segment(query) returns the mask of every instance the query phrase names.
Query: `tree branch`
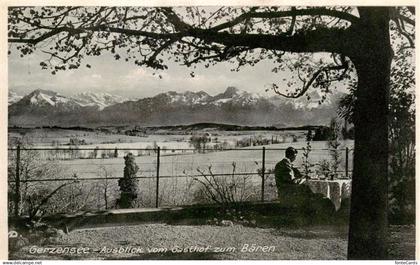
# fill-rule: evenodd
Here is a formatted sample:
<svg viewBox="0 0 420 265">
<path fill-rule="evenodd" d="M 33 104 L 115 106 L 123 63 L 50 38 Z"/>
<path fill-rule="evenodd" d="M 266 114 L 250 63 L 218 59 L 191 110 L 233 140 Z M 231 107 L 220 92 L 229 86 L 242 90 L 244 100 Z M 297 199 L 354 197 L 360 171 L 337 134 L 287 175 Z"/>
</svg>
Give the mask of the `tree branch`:
<svg viewBox="0 0 420 265">
<path fill-rule="evenodd" d="M 397 19 L 393 21 L 395 21 L 398 29 L 398 32 L 405 37 L 408 41 L 410 45 L 409 47 L 411 48 L 415 48 L 415 44 L 413 39 L 411 35 L 406 31 L 404 25 L 404 21 Z"/>
<path fill-rule="evenodd" d="M 81 6 L 76 6 L 74 7 L 70 7 L 65 11 L 59 14 L 51 16 L 47 16 L 39 17 L 42 19 L 47 19 L 56 18 L 58 17 L 67 15 L 69 13 L 74 10 L 81 8 Z"/>
<path fill-rule="evenodd" d="M 220 58 L 220 55 L 218 54 L 214 54 L 216 55 L 204 56 L 200 56 L 193 59 L 185 62 L 184 65 L 186 65 L 188 67 L 201 61 L 212 59 Z"/>
<path fill-rule="evenodd" d="M 191 28 L 191 26 L 180 19 L 178 15 L 169 7 L 165 7 L 158 9 L 161 10 L 163 14 L 167 17 L 168 21 L 174 26 L 177 31 L 185 31 Z"/>
<path fill-rule="evenodd" d="M 390 18 L 395 21 L 400 20 L 409 24 L 412 26 L 415 26 L 415 21 L 401 14 L 397 8 L 391 8 L 390 11 Z M 412 12 L 413 14 L 415 13 L 413 12 Z"/>
<path fill-rule="evenodd" d="M 314 16 L 314 15 L 335 17 L 341 19 L 346 20 L 352 23 L 358 23 L 359 18 L 348 13 L 330 9 L 323 8 L 319 8 L 297 9 L 293 9 L 288 11 L 268 12 L 249 12 L 242 14 L 236 18 L 228 22 L 223 23 L 209 29 L 214 31 L 218 31 L 235 26 L 245 20 L 251 18 L 276 18 L 294 16 Z"/>
<path fill-rule="evenodd" d="M 67 32 L 71 34 L 85 33 L 85 30 L 66 27 L 61 27 L 52 30 L 36 38 L 30 39 L 32 38 L 27 39 L 21 38 L 9 38 L 8 42 L 15 43 L 23 43 L 34 44 L 34 45 L 58 34 L 63 32 Z"/>
<path fill-rule="evenodd" d="M 321 52 L 344 53 L 349 49 L 348 45 L 350 43 L 348 39 L 350 37 L 345 29 L 318 29 L 309 31 L 299 32 L 291 36 L 284 34 L 279 35 L 259 34 L 233 34 L 225 32 L 219 32 L 204 30 L 196 30 L 188 32 L 190 36 L 199 38 L 206 41 L 218 43 L 227 46 L 239 46 L 251 48 L 260 48 L 278 50 L 289 52 Z"/>
<path fill-rule="evenodd" d="M 415 26 L 415 21 L 407 17 L 400 14 L 397 14 L 397 18 L 400 19 L 405 22 L 413 26 Z"/>
<path fill-rule="evenodd" d="M 126 17 L 120 20 L 114 20 L 107 23 L 108 25 L 111 24 L 126 22 L 133 20 L 144 19 L 148 18 L 147 17 L 146 15 L 142 15 L 141 17 L 140 15 L 138 16 Z"/>
<path fill-rule="evenodd" d="M 322 73 L 328 73 L 328 71 L 337 70 L 344 70 L 344 71 L 338 78 L 328 81 L 337 81 L 342 79 L 348 69 L 349 65 L 347 61 L 341 65 L 329 66 L 323 67 L 316 71 L 312 76 L 308 82 L 304 84 L 303 88 L 301 89 L 299 93 L 295 93 L 294 95 L 285 94 L 279 91 L 277 86 L 273 86 L 273 89 L 275 93 L 281 96 L 288 98 L 298 98 L 304 95 L 312 85 Z"/>
<path fill-rule="evenodd" d="M 36 23 L 30 20 L 29 18 L 23 16 L 16 19 L 18 19 L 18 20 L 23 22 L 27 24 L 36 28 L 51 30 L 55 28 L 51 27 L 45 26 L 38 22 L 39 23 Z"/>
<path fill-rule="evenodd" d="M 50 198 L 54 196 L 59 190 L 68 185 L 72 183 L 70 182 L 68 183 L 66 183 L 62 184 L 55 189 L 51 192 L 45 197 L 44 197 L 38 205 L 30 212 L 30 216 L 31 218 L 35 217 L 43 205 L 44 206 L 50 199 Z"/>
<path fill-rule="evenodd" d="M 79 28 L 61 27 L 50 31 L 34 39 L 30 39 L 10 38 L 8 42 L 36 44 L 46 39 L 63 32 L 67 32 L 72 35 L 87 32 L 98 31 L 106 31 L 116 33 L 124 34 L 128 36 L 147 37 L 155 39 L 179 39 L 183 37 L 193 37 L 201 39 L 208 42 L 218 43 L 227 46 L 239 46 L 251 48 L 261 48 L 286 51 L 287 52 L 321 52 L 344 53 L 349 49 L 350 41 L 347 39 L 350 37 L 345 29 L 326 29 L 322 28 L 309 31 L 299 32 L 291 36 L 284 34 L 279 35 L 259 34 L 233 34 L 225 32 L 217 32 L 212 30 L 194 29 L 189 29 L 188 31 L 175 33 L 160 33 L 112 27 L 103 25 L 93 27 Z"/>
<path fill-rule="evenodd" d="M 166 66 L 159 64 L 161 63 L 156 62 L 156 58 L 163 50 L 167 48 L 175 42 L 175 41 L 177 41 L 172 39 L 167 41 L 156 50 L 149 58 L 145 63 L 147 65 L 151 67 L 155 67 L 159 69 L 164 69 L 165 67 Z"/>
<path fill-rule="evenodd" d="M 106 8 L 102 7 L 96 12 L 96 13 L 91 15 L 87 20 L 83 22 L 79 25 L 78 24 L 78 28 L 83 27 L 85 25 L 90 24 L 92 25 L 99 19 L 101 12 Z"/>
</svg>

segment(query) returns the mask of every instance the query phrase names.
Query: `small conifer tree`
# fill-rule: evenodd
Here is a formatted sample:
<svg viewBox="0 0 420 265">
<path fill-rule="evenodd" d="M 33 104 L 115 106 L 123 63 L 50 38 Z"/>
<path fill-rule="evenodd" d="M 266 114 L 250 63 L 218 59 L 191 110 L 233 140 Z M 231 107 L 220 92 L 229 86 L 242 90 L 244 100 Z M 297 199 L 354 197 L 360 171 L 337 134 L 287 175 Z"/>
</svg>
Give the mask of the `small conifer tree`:
<svg viewBox="0 0 420 265">
<path fill-rule="evenodd" d="M 137 197 L 138 191 L 138 183 L 136 177 L 137 171 L 138 173 L 139 168 L 135 162 L 134 156 L 130 153 L 124 157 L 125 162 L 124 173 L 123 178 L 119 179 L 118 183 L 121 192 L 120 197 L 117 201 L 117 205 L 121 208 L 134 208 L 134 202 Z"/>
</svg>

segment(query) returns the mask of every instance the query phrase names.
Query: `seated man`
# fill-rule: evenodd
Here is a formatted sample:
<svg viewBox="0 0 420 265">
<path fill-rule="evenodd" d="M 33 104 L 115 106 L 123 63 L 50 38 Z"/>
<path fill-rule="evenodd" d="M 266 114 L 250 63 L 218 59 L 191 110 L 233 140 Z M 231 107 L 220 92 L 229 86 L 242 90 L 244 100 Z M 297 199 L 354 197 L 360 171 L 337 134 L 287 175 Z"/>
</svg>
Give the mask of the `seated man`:
<svg viewBox="0 0 420 265">
<path fill-rule="evenodd" d="M 278 198 L 281 204 L 287 206 L 291 206 L 297 209 L 300 217 L 305 218 L 312 221 L 316 218 L 324 218 L 328 219 L 335 211 L 335 208 L 332 202 L 321 194 L 314 194 L 306 184 L 305 186 L 306 178 L 302 177 L 299 171 L 293 167 L 292 162 L 295 161 L 298 151 L 292 147 L 288 147 L 285 153 L 286 157 L 276 164 L 274 171 L 276 184 L 278 192 Z"/>
<path fill-rule="evenodd" d="M 275 179 L 278 192 L 278 197 L 281 203 L 285 203 L 289 202 L 295 204 L 305 203 L 305 199 L 307 199 L 312 193 L 309 187 L 301 184 L 305 183 L 306 179 L 302 177 L 299 171 L 291 164 L 295 161 L 298 151 L 292 147 L 288 147 L 285 152 L 285 158 L 276 164 L 274 171 L 275 175 Z"/>
</svg>

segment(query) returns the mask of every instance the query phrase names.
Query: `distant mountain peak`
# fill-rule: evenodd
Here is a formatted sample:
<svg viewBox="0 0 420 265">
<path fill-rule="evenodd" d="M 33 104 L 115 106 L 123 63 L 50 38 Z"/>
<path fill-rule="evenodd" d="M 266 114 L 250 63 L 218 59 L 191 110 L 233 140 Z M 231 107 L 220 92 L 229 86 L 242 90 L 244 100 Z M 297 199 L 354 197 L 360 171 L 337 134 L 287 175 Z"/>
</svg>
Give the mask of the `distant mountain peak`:
<svg viewBox="0 0 420 265">
<path fill-rule="evenodd" d="M 227 88 L 223 94 L 224 96 L 228 97 L 232 97 L 238 94 L 239 93 L 239 89 L 235 87 L 231 86 L 227 87 Z"/>
<path fill-rule="evenodd" d="M 167 97 L 171 103 L 190 105 L 201 104 L 206 104 L 211 97 L 210 95 L 203 91 L 194 92 L 192 91 L 186 91 L 181 93 L 174 91 L 167 91 L 169 92 L 159 94 L 151 99 L 156 98 Z"/>
<path fill-rule="evenodd" d="M 55 106 L 60 103 L 64 104 L 69 102 L 69 99 L 53 91 L 40 89 L 37 89 L 22 98 L 23 101 L 27 101 L 32 105 L 37 105 L 41 106 L 44 105 Z"/>
<path fill-rule="evenodd" d="M 101 93 L 89 92 L 83 92 L 77 94 L 72 97 L 71 97 L 75 102 L 81 106 L 85 107 L 88 106 L 92 106 L 96 107 L 100 110 L 104 109 L 106 107 L 119 103 L 121 103 L 128 100 L 128 99 L 121 96 L 113 95 L 108 93 L 104 93 L 100 92 Z"/>
<path fill-rule="evenodd" d="M 35 89 L 35 90 L 28 94 L 28 96 L 34 96 L 42 94 L 50 96 L 54 96 L 58 95 L 58 93 L 54 91 L 42 89 Z"/>
<path fill-rule="evenodd" d="M 217 105 L 228 103 L 236 105 L 246 106 L 258 104 L 260 102 L 262 102 L 268 100 L 264 98 L 257 94 L 250 93 L 246 91 L 242 91 L 235 87 L 228 87 L 224 92 L 217 95 L 212 98 L 212 102 Z"/>
</svg>

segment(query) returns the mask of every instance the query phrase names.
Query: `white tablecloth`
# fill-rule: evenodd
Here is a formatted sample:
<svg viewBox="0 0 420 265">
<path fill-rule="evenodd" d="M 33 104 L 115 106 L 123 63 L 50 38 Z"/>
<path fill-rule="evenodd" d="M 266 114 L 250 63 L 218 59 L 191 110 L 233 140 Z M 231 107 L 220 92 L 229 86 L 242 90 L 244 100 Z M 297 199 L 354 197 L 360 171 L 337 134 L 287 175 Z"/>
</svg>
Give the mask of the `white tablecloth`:
<svg viewBox="0 0 420 265">
<path fill-rule="evenodd" d="M 351 190 L 351 180 L 344 179 L 346 180 L 338 179 L 340 180 L 309 180 L 304 183 L 309 186 L 312 192 L 317 193 L 321 193 L 327 198 L 331 200 L 335 206 L 336 210 L 340 208 L 342 199 L 350 198 Z"/>
</svg>

